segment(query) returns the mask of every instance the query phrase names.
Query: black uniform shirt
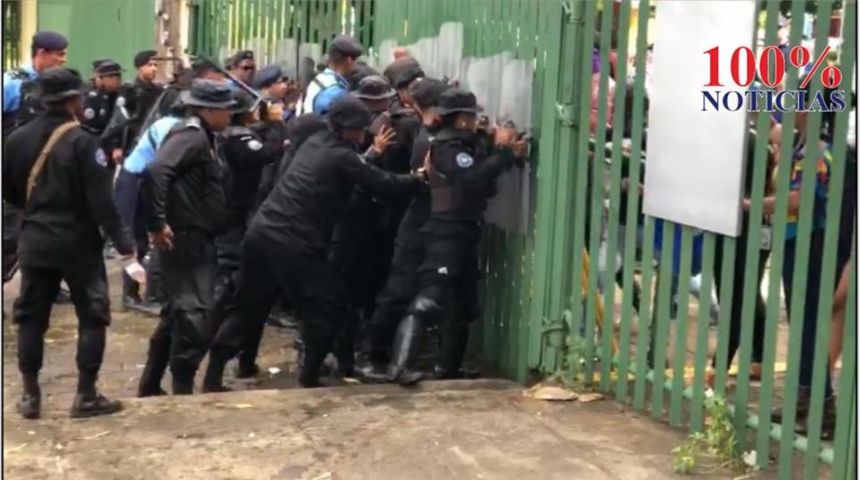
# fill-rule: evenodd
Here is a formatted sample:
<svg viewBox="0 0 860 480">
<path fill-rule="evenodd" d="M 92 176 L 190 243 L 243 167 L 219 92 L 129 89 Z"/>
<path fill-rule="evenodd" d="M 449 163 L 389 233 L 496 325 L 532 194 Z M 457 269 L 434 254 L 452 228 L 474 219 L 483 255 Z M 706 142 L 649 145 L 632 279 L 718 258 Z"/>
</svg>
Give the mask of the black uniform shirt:
<svg viewBox="0 0 860 480">
<path fill-rule="evenodd" d="M 479 222 L 486 208 L 488 198 L 495 194 L 495 183 L 498 176 L 507 168 L 513 165 L 513 152 L 509 149 L 498 149 L 492 156 L 487 156 L 486 149 L 478 147 L 475 135 L 470 132 L 451 128 L 443 129 L 435 136 L 431 157 L 431 163 L 438 181 L 450 187 L 452 202 L 449 209 L 443 212 L 432 212 L 431 217 L 439 220 L 465 222 Z M 437 195 L 436 189 L 431 175 L 431 195 Z"/>
<path fill-rule="evenodd" d="M 289 248 L 294 252 L 323 258 L 327 254 L 334 227 L 340 219 L 345 209 L 354 185 L 358 185 L 374 193 L 391 194 L 414 191 L 421 183 L 416 177 L 391 174 L 369 164 L 355 150 L 353 145 L 339 139 L 336 133 L 326 130 L 317 133 L 308 138 L 297 151 L 285 175 L 278 179 L 272 192 L 263 203 L 251 222 L 248 232 L 262 235 Z"/>
<path fill-rule="evenodd" d="M 279 151 L 271 146 L 267 149 L 261 137 L 247 127 L 241 126 L 230 126 L 223 132 L 224 142 L 223 152 L 228 165 L 225 188 L 228 216 L 228 228 L 245 228 L 249 214 L 255 205 L 264 165 L 272 163 L 278 158 Z"/>
<path fill-rule="evenodd" d="M 3 199 L 16 207 L 23 208 L 27 204 L 22 222 L 19 252 L 22 266 L 58 267 L 88 255 L 101 259 L 103 242 L 99 227 L 113 240 L 118 251 L 123 254 L 133 253 L 134 244 L 129 231 L 122 223 L 113 199 L 112 178 L 107 167 L 107 154 L 98 147 L 98 139 L 79 127 L 72 128 L 54 145 L 27 203 L 27 184 L 31 169 L 52 132 L 62 124 L 74 119 L 67 112 L 49 112 L 18 129 L 9 136 L 4 146 L 3 165 Z"/>
<path fill-rule="evenodd" d="M 83 101 L 84 110 L 83 114 L 84 118 L 83 124 L 90 128 L 94 132 L 101 134 L 108 125 L 118 96 L 118 92 L 108 92 L 101 90 L 94 90 L 87 93 Z"/>
<path fill-rule="evenodd" d="M 133 83 L 125 85 L 121 93 L 126 100 L 126 107 L 131 118 L 129 123 L 130 131 L 129 138 L 134 138 L 140 133 L 140 129 L 148 114 L 164 91 L 164 86 L 155 82 L 145 82 L 136 77 Z"/>
<path fill-rule="evenodd" d="M 224 177 L 224 166 L 215 151 L 214 136 L 205 129 L 198 118 L 190 118 L 181 122 L 170 131 L 157 152 L 155 161 L 150 165 L 144 178 L 143 190 L 152 212 L 148 227 L 150 232 L 160 232 L 166 223 L 174 232 L 191 230 L 214 236 L 223 232 L 226 225 L 226 200 L 223 181 Z"/>
</svg>

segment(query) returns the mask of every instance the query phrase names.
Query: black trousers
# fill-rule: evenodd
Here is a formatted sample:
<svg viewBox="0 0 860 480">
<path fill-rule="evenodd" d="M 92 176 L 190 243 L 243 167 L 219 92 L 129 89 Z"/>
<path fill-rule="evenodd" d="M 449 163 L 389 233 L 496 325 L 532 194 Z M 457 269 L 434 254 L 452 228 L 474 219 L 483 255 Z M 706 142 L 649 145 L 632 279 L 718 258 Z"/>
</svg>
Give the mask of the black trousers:
<svg viewBox="0 0 860 480">
<path fill-rule="evenodd" d="M 325 356 L 332 351 L 335 340 L 345 322 L 352 316 L 346 294 L 346 288 L 341 278 L 324 255 L 312 256 L 293 253 L 288 247 L 252 231 L 246 235 L 242 250 L 242 262 L 238 287 L 236 291 L 236 310 L 225 318 L 219 329 L 213 345 L 213 352 L 225 358 L 233 357 L 243 346 L 248 335 L 263 324 L 275 303 L 283 296 L 289 299 L 301 324 L 301 335 L 304 341 L 307 356 L 306 361 L 321 364 Z"/>
<path fill-rule="evenodd" d="M 367 331 L 373 355 L 378 356 L 385 354 L 392 345 L 396 329 L 412 301 L 418 293 L 418 270 L 424 258 L 423 236 L 420 231 L 427 217 L 410 208 L 403 218 L 395 240 L 387 281 L 376 297 L 376 306 L 367 326 Z M 387 361 L 387 358 L 374 358 L 378 361 Z"/>
<path fill-rule="evenodd" d="M 78 337 L 76 362 L 79 373 L 95 376 L 99 371 L 103 360 L 106 338 L 106 328 L 111 321 L 107 278 L 104 262 L 100 255 L 92 258 L 78 259 L 72 265 L 60 267 L 38 267 L 22 266 L 21 271 L 21 283 L 20 294 L 14 305 L 14 320 L 18 327 L 18 363 L 20 372 L 24 374 L 37 374 L 43 366 L 44 346 L 44 335 L 48 328 L 51 311 L 60 288 L 61 281 L 65 281 L 68 286 L 78 320 Z"/>
<path fill-rule="evenodd" d="M 358 191 L 353 193 L 347 210 L 333 235 L 330 257 L 335 269 L 346 284 L 350 302 L 354 309 L 361 310 L 367 313 L 372 312 L 375 304 L 374 299 L 386 280 L 393 242 L 393 235 L 387 235 L 383 223 L 385 210 L 385 205 L 375 200 L 368 194 Z"/>
<path fill-rule="evenodd" d="M 478 243 L 480 239 L 480 226 L 467 224 L 453 226 L 429 220 L 423 231 L 423 260 L 417 271 L 419 293 L 406 315 L 419 315 L 426 324 L 440 321 L 440 351 L 436 366 L 444 372 L 453 372 L 459 369 L 466 350 L 471 322 L 480 316 L 477 291 L 479 279 L 478 258 Z"/>
<path fill-rule="evenodd" d="M 192 231 L 175 231 L 173 249 L 160 251 L 163 287 L 166 301 L 162 308 L 160 321 L 150 339 L 148 364 L 156 365 L 169 363 L 172 375 L 185 381 L 192 379 L 211 344 L 215 329 L 214 315 L 215 299 L 216 256 L 214 239 L 204 233 Z"/>
</svg>

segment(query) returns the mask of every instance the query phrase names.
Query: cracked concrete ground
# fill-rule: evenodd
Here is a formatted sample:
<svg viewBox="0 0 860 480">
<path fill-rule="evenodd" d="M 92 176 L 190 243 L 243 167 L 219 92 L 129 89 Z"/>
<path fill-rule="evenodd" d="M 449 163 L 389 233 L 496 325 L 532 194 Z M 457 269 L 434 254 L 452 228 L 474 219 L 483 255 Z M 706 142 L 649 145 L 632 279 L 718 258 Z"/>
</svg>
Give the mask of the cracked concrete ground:
<svg viewBox="0 0 860 480">
<path fill-rule="evenodd" d="M 20 388 L 15 359 L 15 331 L 4 323 L 4 474 L 16 479 L 249 479 L 358 480 L 487 479 L 673 479 L 670 450 L 684 439 L 683 433 L 634 414 L 609 401 L 584 404 L 539 402 L 524 398 L 520 386 L 503 380 L 460 382 L 428 382 L 413 391 L 391 386 L 346 386 L 313 390 L 294 390 L 294 358 L 289 331 L 267 329 L 260 361 L 264 371 L 279 369 L 250 382 L 227 380 L 238 392 L 177 398 L 132 399 L 154 319 L 118 311 L 118 265 L 110 265 L 114 315 L 101 382 L 103 392 L 124 399 L 127 409 L 116 416 L 79 420 L 67 418 L 77 376 L 74 369 L 75 319 L 71 306 L 55 306 L 42 378 L 45 414 L 41 421 L 24 421 L 13 411 Z M 4 300 L 7 313 L 18 287 L 16 280 L 6 286 Z M 729 472 L 711 473 L 710 478 L 733 478 Z"/>
</svg>

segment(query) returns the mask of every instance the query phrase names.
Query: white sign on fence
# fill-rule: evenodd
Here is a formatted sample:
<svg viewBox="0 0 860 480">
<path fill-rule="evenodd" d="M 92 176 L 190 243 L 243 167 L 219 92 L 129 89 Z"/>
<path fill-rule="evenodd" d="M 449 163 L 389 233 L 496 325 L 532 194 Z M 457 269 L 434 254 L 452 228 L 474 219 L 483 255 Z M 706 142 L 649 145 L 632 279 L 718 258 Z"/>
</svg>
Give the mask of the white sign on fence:
<svg viewBox="0 0 860 480">
<path fill-rule="evenodd" d="M 703 91 L 709 79 L 709 57 L 703 52 L 720 46 L 719 60 L 727 75 L 732 52 L 740 46 L 752 47 L 755 31 L 755 0 L 712 1 L 660 1 L 654 50 L 653 76 L 649 93 L 650 103 L 644 201 L 643 208 L 646 214 L 717 233 L 733 236 L 739 236 L 741 224 L 740 210 L 748 126 L 746 108 L 736 111 L 702 111 Z"/>
</svg>

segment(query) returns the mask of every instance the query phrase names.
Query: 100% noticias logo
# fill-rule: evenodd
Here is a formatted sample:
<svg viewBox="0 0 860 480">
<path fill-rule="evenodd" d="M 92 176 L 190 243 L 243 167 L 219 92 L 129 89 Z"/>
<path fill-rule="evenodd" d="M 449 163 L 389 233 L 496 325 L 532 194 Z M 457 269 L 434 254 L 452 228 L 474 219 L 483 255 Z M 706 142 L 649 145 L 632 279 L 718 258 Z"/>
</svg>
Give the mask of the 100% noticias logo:
<svg viewBox="0 0 860 480">
<path fill-rule="evenodd" d="M 827 65 L 821 68 L 831 50 L 829 46 L 818 56 L 809 72 L 801 82 L 799 89 L 776 91 L 776 87 L 782 84 L 786 74 L 786 59 L 782 50 L 775 46 L 768 46 L 762 52 L 757 65 L 754 52 L 749 47 L 739 47 L 734 50 L 729 64 L 732 83 L 745 90 L 719 90 L 712 87 L 722 87 L 719 57 L 720 46 L 716 46 L 704 52 L 709 58 L 708 82 L 703 85 L 708 90 L 702 90 L 702 111 L 737 111 L 745 107 L 750 111 L 784 112 L 791 111 L 808 111 L 839 112 L 846 108 L 845 91 L 835 89 L 841 84 L 843 76 L 838 66 Z M 791 49 L 788 55 L 788 62 L 795 67 L 801 69 L 807 67 L 811 62 L 811 54 L 806 47 L 798 46 Z M 806 89 L 816 72 L 820 76 L 821 82 L 828 92 L 818 92 L 812 95 Z M 757 77 L 767 89 L 757 90 L 747 89 Z"/>
</svg>

